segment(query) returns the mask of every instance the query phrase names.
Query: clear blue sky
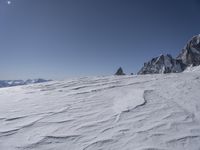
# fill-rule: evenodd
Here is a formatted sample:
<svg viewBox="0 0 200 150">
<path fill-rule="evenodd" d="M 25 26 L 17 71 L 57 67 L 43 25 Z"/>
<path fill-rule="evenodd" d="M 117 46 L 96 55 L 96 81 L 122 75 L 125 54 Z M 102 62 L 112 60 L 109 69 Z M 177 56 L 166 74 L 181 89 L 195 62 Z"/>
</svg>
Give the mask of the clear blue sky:
<svg viewBox="0 0 200 150">
<path fill-rule="evenodd" d="M 61 79 L 74 76 L 101 75 L 109 75 L 114 73 L 119 66 L 122 66 L 126 73 L 136 73 L 140 68 L 144 62 L 162 53 L 169 53 L 176 56 L 186 43 L 192 36 L 200 33 L 200 0 L 11 0 L 10 6 L 6 0 L 0 0 L 0 79 L 22 79 L 42 77 L 42 78 Z"/>
</svg>

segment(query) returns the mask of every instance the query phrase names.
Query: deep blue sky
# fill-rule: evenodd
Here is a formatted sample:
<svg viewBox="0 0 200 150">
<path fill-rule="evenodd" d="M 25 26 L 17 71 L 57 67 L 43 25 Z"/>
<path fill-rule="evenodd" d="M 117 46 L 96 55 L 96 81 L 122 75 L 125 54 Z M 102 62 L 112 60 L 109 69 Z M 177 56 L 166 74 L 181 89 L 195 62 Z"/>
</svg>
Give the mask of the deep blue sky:
<svg viewBox="0 0 200 150">
<path fill-rule="evenodd" d="M 6 0 L 0 0 L 0 79 L 21 79 L 42 77 L 44 78 L 61 79 L 73 76 L 102 75 L 106 75 L 113 74 L 120 65 L 126 73 L 136 73 L 143 64 L 146 61 L 157 55 L 170 53 L 175 57 L 192 36 L 200 33 L 200 0 L 12 0 L 9 6 Z"/>
</svg>

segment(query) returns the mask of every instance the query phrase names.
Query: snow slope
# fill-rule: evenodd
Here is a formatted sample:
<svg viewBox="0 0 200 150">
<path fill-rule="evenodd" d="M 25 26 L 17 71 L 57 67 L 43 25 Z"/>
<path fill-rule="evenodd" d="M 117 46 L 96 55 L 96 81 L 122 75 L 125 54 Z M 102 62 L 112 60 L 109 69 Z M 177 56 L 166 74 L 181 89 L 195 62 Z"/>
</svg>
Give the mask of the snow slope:
<svg viewBox="0 0 200 150">
<path fill-rule="evenodd" d="M 200 76 L 199 72 L 191 71 L 177 74 L 127 76 L 119 77 L 114 76 L 104 77 L 90 77 L 60 81 L 53 81 L 39 84 L 5 88 L 0 88 L 0 150 L 200 150 L 200 96 L 199 92 L 200 86 Z"/>
</svg>

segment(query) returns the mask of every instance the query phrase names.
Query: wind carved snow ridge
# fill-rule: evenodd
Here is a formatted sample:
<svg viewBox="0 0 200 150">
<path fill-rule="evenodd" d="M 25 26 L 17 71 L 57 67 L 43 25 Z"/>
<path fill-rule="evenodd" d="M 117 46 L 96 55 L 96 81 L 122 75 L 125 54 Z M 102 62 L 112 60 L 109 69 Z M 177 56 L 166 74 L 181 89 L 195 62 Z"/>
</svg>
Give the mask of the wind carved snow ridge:
<svg viewBox="0 0 200 150">
<path fill-rule="evenodd" d="M 118 122 L 120 119 L 122 114 L 130 112 L 135 110 L 146 105 L 147 103 L 146 94 L 150 93 L 151 92 L 153 91 L 151 90 L 144 90 L 142 96 L 142 100 L 143 98 L 142 102 L 141 99 L 139 103 L 137 102 L 138 103 L 134 105 L 136 106 L 131 107 L 130 105 L 131 108 L 130 109 L 128 108 L 124 110 L 123 110 L 116 115 L 116 119 L 115 122 Z M 132 100 L 131 98 L 129 101 L 133 101 L 138 98 L 140 97 L 133 98 L 132 96 Z"/>
</svg>

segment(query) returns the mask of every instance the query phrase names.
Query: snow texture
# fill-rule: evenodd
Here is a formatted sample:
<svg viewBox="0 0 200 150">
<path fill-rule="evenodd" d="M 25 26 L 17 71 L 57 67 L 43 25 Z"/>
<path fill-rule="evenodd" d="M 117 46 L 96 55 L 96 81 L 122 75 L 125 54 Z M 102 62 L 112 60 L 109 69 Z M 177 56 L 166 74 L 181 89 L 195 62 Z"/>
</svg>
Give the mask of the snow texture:
<svg viewBox="0 0 200 150">
<path fill-rule="evenodd" d="M 200 146 L 200 97 L 199 93 L 200 83 L 200 75 L 197 69 L 177 74 L 160 74 L 154 75 L 122 76 L 94 77 L 89 77 L 60 81 L 54 81 L 43 83 L 13 87 L 3 88 L 0 89 L 0 149 L 3 150 L 133 150 L 199 150 Z"/>
</svg>

